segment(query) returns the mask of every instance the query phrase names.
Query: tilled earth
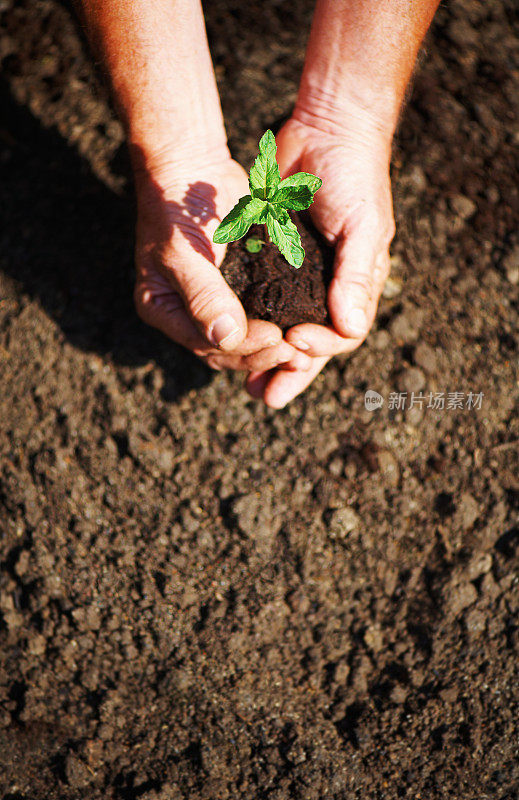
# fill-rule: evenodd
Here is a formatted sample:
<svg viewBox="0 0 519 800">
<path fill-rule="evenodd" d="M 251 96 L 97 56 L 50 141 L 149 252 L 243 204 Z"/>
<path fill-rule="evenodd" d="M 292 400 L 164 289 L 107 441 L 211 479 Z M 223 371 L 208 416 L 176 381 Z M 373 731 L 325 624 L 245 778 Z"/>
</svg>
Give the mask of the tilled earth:
<svg viewBox="0 0 519 800">
<path fill-rule="evenodd" d="M 281 413 L 248 399 L 237 376 L 214 373 L 139 322 L 131 305 L 133 209 L 123 138 L 69 8 L 53 0 L 1 0 L 0 230 L 0 794 L 4 800 L 172 800 L 305 799 L 513 800 L 519 796 L 519 436 L 518 409 L 519 179 L 519 44 L 515 0 L 454 0 L 440 9 L 424 51 L 395 146 L 394 181 L 398 233 L 393 248 L 393 270 L 375 329 L 354 357 L 335 359 L 307 392 Z M 208 27 L 233 153 L 249 167 L 260 134 L 290 113 L 311 15 L 311 0 L 253 3 L 221 0 L 206 4 Z M 422 393 L 427 401 L 404 410 L 390 407 L 398 392 Z M 382 409 L 366 411 L 363 394 L 370 388 L 384 397 Z M 429 393 L 445 393 L 445 409 L 427 408 Z"/>
</svg>

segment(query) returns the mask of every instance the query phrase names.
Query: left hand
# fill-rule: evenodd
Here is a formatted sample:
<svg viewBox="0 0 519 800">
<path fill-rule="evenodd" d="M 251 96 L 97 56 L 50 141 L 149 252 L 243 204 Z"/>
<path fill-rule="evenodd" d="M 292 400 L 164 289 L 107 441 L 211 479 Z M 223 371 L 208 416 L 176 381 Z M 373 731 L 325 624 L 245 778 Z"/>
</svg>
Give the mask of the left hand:
<svg viewBox="0 0 519 800">
<path fill-rule="evenodd" d="M 323 180 L 323 185 L 316 195 L 309 212 L 316 227 L 336 250 L 333 276 L 328 293 L 328 306 L 332 324 L 328 326 L 307 323 L 296 325 L 285 334 L 286 341 L 313 359 L 310 369 L 288 371 L 282 367 L 263 372 L 251 372 L 247 380 L 247 388 L 252 397 L 261 397 L 269 407 L 282 408 L 308 386 L 333 355 L 353 351 L 364 341 L 374 320 L 379 300 L 390 269 L 389 245 L 395 233 L 389 171 L 391 139 L 369 119 L 359 116 L 338 127 L 317 119 L 314 125 L 292 117 L 277 135 L 278 159 L 282 177 L 301 170 L 317 175 Z"/>
</svg>

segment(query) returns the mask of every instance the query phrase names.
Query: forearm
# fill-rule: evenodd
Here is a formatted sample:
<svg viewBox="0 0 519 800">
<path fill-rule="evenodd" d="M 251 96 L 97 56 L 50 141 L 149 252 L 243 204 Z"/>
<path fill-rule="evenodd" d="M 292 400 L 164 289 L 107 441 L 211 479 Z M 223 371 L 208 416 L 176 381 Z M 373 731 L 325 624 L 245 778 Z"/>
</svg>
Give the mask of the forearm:
<svg viewBox="0 0 519 800">
<path fill-rule="evenodd" d="M 373 119 L 373 123 L 392 136 L 396 126 L 399 112 L 421 43 L 439 4 L 439 0 L 317 0 L 315 13 L 296 108 L 296 116 L 303 117 L 302 121 L 311 122 L 314 116 L 334 129 L 351 116 L 353 110 L 358 109 Z"/>
<path fill-rule="evenodd" d="M 199 0 L 77 0 L 90 39 L 109 75 L 117 107 L 126 126 L 133 159 L 149 170 L 162 159 L 196 166 L 197 161 L 219 161 L 227 155 L 225 131 L 213 69 L 206 36 L 202 8 Z"/>
</svg>

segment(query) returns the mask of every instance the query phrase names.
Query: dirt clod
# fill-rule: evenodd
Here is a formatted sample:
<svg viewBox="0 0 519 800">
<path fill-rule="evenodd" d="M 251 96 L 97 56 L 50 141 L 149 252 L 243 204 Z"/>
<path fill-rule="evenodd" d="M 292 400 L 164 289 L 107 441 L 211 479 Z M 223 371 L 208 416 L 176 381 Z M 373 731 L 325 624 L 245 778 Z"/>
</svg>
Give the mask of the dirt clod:
<svg viewBox="0 0 519 800">
<path fill-rule="evenodd" d="M 292 214 L 292 218 L 298 228 L 305 253 L 305 259 L 300 269 L 290 265 L 268 238 L 264 226 L 253 225 L 246 237 L 230 245 L 222 269 L 222 273 L 242 302 L 249 318 L 262 319 L 276 323 L 284 330 L 303 322 L 326 324 L 329 320 L 326 301 L 328 285 L 331 279 L 333 263 L 333 251 L 316 231 L 307 214 L 300 215 Z M 259 253 L 248 253 L 246 246 L 247 237 L 259 237 L 265 243 Z"/>
</svg>

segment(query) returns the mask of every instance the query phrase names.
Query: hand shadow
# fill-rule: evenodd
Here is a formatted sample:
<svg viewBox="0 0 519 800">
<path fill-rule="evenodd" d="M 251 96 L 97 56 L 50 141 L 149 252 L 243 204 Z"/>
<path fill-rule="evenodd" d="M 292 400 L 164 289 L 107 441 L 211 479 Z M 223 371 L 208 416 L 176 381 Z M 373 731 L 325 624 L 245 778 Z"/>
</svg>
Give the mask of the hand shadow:
<svg viewBox="0 0 519 800">
<path fill-rule="evenodd" d="M 216 187 L 200 181 L 190 185 L 183 199 L 183 204 L 179 204 L 179 212 L 181 216 L 179 220 L 179 226 L 183 234 L 194 250 L 204 256 L 214 265 L 215 259 L 212 243 L 201 228 L 208 222 L 217 218 L 215 199 L 216 195 Z"/>
<path fill-rule="evenodd" d="M 54 131 L 44 129 L 29 112 L 14 101 L 5 83 L 0 80 L 0 157 L 2 161 L 2 180 L 0 184 L 0 203 L 2 226 L 0 242 L 0 261 L 2 270 L 23 285 L 23 291 L 39 301 L 74 346 L 109 357 L 116 365 L 137 366 L 153 361 L 164 371 L 163 397 L 172 401 L 193 388 L 199 388 L 210 381 L 212 372 L 195 357 L 140 321 L 133 306 L 135 205 L 131 188 L 121 197 L 112 192 L 94 176 L 87 162 Z M 192 236 L 207 253 L 207 245 L 196 231 L 196 226 L 214 214 L 214 197 L 207 188 L 194 183 L 177 212 L 192 218 Z M 123 169 L 129 177 L 127 162 Z"/>
<path fill-rule="evenodd" d="M 147 167 L 144 153 L 138 145 L 131 145 L 130 150 L 132 163 L 137 176 L 137 183 L 145 185 L 145 205 L 143 209 L 143 215 L 148 217 L 153 214 L 154 239 L 153 244 L 160 252 L 171 240 L 176 228 L 188 242 L 194 251 L 206 258 L 211 264 L 215 266 L 215 256 L 212 243 L 203 229 L 208 222 L 218 218 L 216 207 L 216 188 L 209 183 L 198 181 L 188 185 L 188 189 L 180 202 L 166 199 L 163 189 L 153 178 Z M 158 209 L 162 210 L 159 217 L 155 213 Z"/>
</svg>

